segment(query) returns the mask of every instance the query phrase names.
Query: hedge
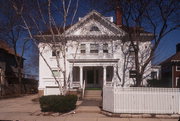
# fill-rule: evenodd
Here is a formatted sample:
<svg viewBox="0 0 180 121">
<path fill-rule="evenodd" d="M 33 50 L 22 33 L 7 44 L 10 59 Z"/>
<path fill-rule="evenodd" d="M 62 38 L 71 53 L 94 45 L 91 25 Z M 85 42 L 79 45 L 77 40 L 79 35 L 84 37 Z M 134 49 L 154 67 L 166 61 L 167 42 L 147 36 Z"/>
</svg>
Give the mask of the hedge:
<svg viewBox="0 0 180 121">
<path fill-rule="evenodd" d="M 51 95 L 49 96 L 44 96 L 40 97 L 40 101 L 39 99 L 40 103 L 41 111 L 44 112 L 59 112 L 63 113 L 68 112 L 76 108 L 77 96 L 75 95 L 65 95 L 67 96 L 59 95 Z"/>
</svg>

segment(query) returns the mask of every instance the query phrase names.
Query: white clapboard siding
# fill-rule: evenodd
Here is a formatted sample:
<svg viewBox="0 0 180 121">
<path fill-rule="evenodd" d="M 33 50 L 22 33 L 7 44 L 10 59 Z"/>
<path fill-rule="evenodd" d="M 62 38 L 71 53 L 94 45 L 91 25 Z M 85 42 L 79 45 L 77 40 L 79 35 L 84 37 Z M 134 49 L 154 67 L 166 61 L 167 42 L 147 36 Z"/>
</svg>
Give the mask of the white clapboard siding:
<svg viewBox="0 0 180 121">
<path fill-rule="evenodd" d="M 115 113 L 141 113 L 160 114 L 180 114 L 180 89 L 178 88 L 162 88 L 134 87 L 128 87 L 124 88 L 120 87 L 104 87 L 103 90 L 103 110 Z"/>
</svg>

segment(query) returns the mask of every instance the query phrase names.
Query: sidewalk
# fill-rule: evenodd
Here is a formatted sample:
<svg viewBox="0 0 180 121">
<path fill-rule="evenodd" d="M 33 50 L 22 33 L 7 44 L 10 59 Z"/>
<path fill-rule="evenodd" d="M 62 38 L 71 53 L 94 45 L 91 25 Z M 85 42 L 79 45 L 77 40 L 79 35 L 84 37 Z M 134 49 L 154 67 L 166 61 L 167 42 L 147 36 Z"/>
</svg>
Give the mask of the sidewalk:
<svg viewBox="0 0 180 121">
<path fill-rule="evenodd" d="M 32 96 L 27 96 L 18 98 L 10 99 L 0 100 L 0 120 L 10 120 L 29 121 L 178 121 L 178 119 L 163 119 L 143 118 L 120 118 L 108 117 L 98 112 L 93 113 L 95 112 L 80 111 L 74 114 L 70 114 L 57 116 L 50 116 L 36 115 L 31 115 L 36 113 L 34 112 L 40 112 L 40 109 L 39 104 L 31 101 L 32 99 L 37 97 L 37 95 L 30 95 Z M 82 105 L 83 106 L 84 106 L 83 102 Z M 93 108 L 93 105 L 92 106 Z"/>
</svg>

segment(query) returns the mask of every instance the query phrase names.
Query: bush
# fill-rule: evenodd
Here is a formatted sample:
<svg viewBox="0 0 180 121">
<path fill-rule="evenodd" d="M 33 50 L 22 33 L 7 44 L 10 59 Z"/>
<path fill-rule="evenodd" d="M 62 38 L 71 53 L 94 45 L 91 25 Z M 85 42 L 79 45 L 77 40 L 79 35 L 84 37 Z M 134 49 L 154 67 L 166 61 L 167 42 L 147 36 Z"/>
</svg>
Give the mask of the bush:
<svg viewBox="0 0 180 121">
<path fill-rule="evenodd" d="M 151 87 L 168 87 L 168 83 L 165 81 L 154 79 L 149 79 L 148 81 L 147 79 L 148 86 Z"/>
<path fill-rule="evenodd" d="M 75 95 L 65 95 L 67 96 L 59 95 L 52 95 L 48 96 L 42 96 L 39 101 L 40 101 L 40 105 L 42 113 L 43 112 L 59 112 L 63 113 L 68 112 L 76 108 L 77 96 Z"/>
</svg>

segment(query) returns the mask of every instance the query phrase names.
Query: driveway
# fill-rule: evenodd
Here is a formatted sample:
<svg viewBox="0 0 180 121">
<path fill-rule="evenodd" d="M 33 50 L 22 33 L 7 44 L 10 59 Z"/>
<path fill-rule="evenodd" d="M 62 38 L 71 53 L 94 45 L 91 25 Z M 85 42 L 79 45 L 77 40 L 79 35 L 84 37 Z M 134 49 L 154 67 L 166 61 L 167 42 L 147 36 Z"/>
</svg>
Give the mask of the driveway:
<svg viewBox="0 0 180 121">
<path fill-rule="evenodd" d="M 108 117 L 98 113 L 89 112 L 80 112 L 78 113 L 61 116 L 52 116 L 34 115 L 40 113 L 40 108 L 38 103 L 31 101 L 32 99 L 37 98 L 37 95 L 32 95 L 30 96 L 26 96 L 18 98 L 8 99 L 0 100 L 0 120 L 10 120 L 29 121 L 179 121 L 176 119 L 157 119 L 143 118 L 145 119 L 137 118 L 116 118 Z"/>
</svg>

